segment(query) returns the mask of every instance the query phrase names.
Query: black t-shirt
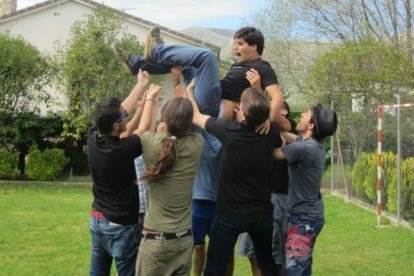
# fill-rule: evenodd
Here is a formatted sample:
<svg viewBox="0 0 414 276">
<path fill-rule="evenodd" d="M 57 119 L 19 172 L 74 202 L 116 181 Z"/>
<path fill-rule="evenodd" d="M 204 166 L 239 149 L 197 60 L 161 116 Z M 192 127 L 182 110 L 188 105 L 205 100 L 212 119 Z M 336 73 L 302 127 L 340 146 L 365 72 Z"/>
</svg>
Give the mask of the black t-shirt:
<svg viewBox="0 0 414 276">
<path fill-rule="evenodd" d="M 270 170 L 272 165 L 274 148 L 280 147 L 282 143 L 279 130 L 272 126 L 268 134 L 261 135 L 246 124 L 220 118 L 210 118 L 206 123 L 206 130 L 218 138 L 222 142 L 221 157 L 221 166 L 220 181 L 217 199 L 217 215 L 223 218 L 242 219 L 247 216 L 267 217 L 272 215 L 273 208 L 270 198 L 271 189 L 270 178 Z"/>
<path fill-rule="evenodd" d="M 249 82 L 246 78 L 246 72 L 252 68 L 253 68 L 259 72 L 261 79 L 261 85 L 263 90 L 268 86 L 278 84 L 278 81 L 275 73 L 268 62 L 264 61 L 261 59 L 257 59 L 242 63 L 236 63 L 232 65 L 232 66 L 225 76 L 221 81 L 222 93 L 222 98 L 225 99 L 237 102 L 239 103 L 242 92 L 247 88 L 251 86 Z"/>
<path fill-rule="evenodd" d="M 110 135 L 99 137 L 96 128 L 92 127 L 89 131 L 87 142 L 88 159 L 93 181 L 93 190 L 94 200 L 92 204 L 93 208 L 104 213 L 105 217 L 112 222 L 123 225 L 138 224 L 138 207 L 139 203 L 138 192 L 138 187 L 136 183 L 136 176 L 134 164 L 134 159 L 143 153 L 140 138 L 136 135 L 132 135 L 128 138 L 122 139 Z"/>
<path fill-rule="evenodd" d="M 283 159 L 281 160 L 275 160 L 272 167 L 271 174 L 271 181 L 273 188 L 273 192 L 275 193 L 288 194 L 289 178 L 287 160 Z M 297 134 L 296 127 L 296 123 L 293 119 L 289 118 L 288 119 L 291 125 L 291 130 L 290 132 Z"/>
</svg>

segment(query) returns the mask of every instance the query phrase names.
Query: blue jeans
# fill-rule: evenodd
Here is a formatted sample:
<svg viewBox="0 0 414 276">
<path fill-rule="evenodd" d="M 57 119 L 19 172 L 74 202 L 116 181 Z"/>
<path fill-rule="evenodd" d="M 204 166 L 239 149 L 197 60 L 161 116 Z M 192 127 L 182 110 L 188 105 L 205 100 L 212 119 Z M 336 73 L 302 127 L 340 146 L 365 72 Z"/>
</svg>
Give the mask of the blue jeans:
<svg viewBox="0 0 414 276">
<path fill-rule="evenodd" d="M 271 201 L 274 207 L 273 214 L 273 256 L 276 264 L 283 264 L 285 257 L 285 241 L 287 233 L 288 227 L 288 212 L 287 208 L 288 194 L 272 193 Z"/>
<path fill-rule="evenodd" d="M 112 261 L 114 258 L 118 275 L 122 276 L 131 275 L 135 275 L 135 267 L 139 243 L 140 241 L 140 232 L 137 224 L 124 226 L 122 225 L 112 223 L 105 219 L 99 219 L 95 217 L 90 217 L 90 231 L 92 240 L 91 261 L 91 266 L 90 275 L 102 276 L 103 275 L 110 275 Z"/>
<path fill-rule="evenodd" d="M 147 71 L 151 74 L 163 74 L 168 73 L 172 66 L 179 65 L 184 69 L 184 78 L 188 81 L 195 77 L 195 87 L 194 96 L 201 113 L 214 117 L 218 117 L 221 100 L 221 87 L 218 70 L 218 62 L 214 53 L 209 49 L 190 46 L 174 45 L 169 45 L 159 44 L 152 50 L 151 63 L 147 63 L 139 56 L 130 55 L 130 59 L 133 63 L 133 67 L 134 71 L 140 68 Z"/>
<path fill-rule="evenodd" d="M 264 218 L 256 218 L 253 216 L 247 217 L 242 221 L 238 221 L 227 218 L 223 219 L 216 216 L 212 224 L 207 255 L 207 263 L 204 271 L 204 275 L 224 275 L 226 267 L 232 255 L 239 233 L 248 232 L 253 242 L 254 248 L 259 266 L 263 276 L 272 276 L 277 275 L 276 265 L 275 264 L 272 257 L 272 217 Z"/>
<path fill-rule="evenodd" d="M 194 183 L 193 190 L 193 199 L 200 199 L 205 200 L 216 201 L 219 180 L 220 168 L 220 157 L 221 143 L 217 138 L 206 131 L 198 127 L 194 127 L 194 132 L 201 134 L 204 139 L 204 145 L 202 154 Z"/>
<path fill-rule="evenodd" d="M 291 214 L 289 220 L 289 228 L 286 243 L 286 252 L 285 275 L 289 276 L 290 275 L 312 275 L 312 255 L 317 236 L 318 236 L 322 229 L 324 224 L 324 218 L 317 219 L 308 217 L 306 214 Z"/>
</svg>

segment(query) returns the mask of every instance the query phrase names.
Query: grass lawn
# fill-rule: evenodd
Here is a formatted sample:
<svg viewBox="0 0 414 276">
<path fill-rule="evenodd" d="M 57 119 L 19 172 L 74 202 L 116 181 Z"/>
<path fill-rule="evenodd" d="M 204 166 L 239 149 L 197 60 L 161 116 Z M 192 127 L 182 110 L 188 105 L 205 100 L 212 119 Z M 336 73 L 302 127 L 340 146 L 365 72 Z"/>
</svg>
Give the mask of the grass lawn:
<svg viewBox="0 0 414 276">
<path fill-rule="evenodd" d="M 74 185 L 31 183 L 8 183 L 2 182 L 0 188 L 0 275 L 87 275 L 89 270 L 89 254 L 90 240 L 88 226 L 89 213 L 92 197 L 89 185 Z M 325 196 L 326 222 L 316 245 L 313 269 L 314 275 L 414 275 L 414 232 L 400 227 L 386 227 L 381 229 L 375 228 L 376 220 L 375 215 L 333 196 Z M 250 268 L 246 258 L 236 258 L 235 275 L 250 275 Z"/>
</svg>

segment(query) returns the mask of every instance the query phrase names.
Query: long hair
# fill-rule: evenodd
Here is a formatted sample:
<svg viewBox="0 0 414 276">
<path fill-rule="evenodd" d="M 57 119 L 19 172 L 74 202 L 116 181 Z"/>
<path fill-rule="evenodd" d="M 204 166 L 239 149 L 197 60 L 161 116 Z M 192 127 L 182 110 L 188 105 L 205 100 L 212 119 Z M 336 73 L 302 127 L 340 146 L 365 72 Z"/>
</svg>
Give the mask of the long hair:
<svg viewBox="0 0 414 276">
<path fill-rule="evenodd" d="M 166 174 L 174 168 L 178 156 L 177 149 L 177 140 L 188 135 L 191 131 L 193 115 L 194 111 L 193 110 L 192 104 L 188 99 L 179 97 L 171 100 L 166 107 L 164 117 L 167 129 L 167 135 L 163 140 L 163 147 L 155 163 L 145 172 L 143 179 L 148 180 L 155 179 Z"/>
</svg>

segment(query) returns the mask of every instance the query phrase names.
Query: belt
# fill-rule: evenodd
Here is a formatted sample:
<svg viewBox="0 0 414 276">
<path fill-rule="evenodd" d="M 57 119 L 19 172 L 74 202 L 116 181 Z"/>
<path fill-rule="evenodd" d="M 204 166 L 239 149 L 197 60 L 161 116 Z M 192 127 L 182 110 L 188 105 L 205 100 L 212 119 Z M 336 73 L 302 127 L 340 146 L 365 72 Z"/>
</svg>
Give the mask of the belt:
<svg viewBox="0 0 414 276">
<path fill-rule="evenodd" d="M 105 219 L 105 215 L 101 212 L 96 210 L 92 210 L 91 215 L 92 216 L 97 218 L 103 220 Z"/>
<path fill-rule="evenodd" d="M 192 233 L 191 229 L 185 231 L 174 233 L 164 233 L 152 232 L 142 233 L 141 237 L 147 239 L 160 240 L 167 240 L 176 239 L 192 235 Z"/>
</svg>

